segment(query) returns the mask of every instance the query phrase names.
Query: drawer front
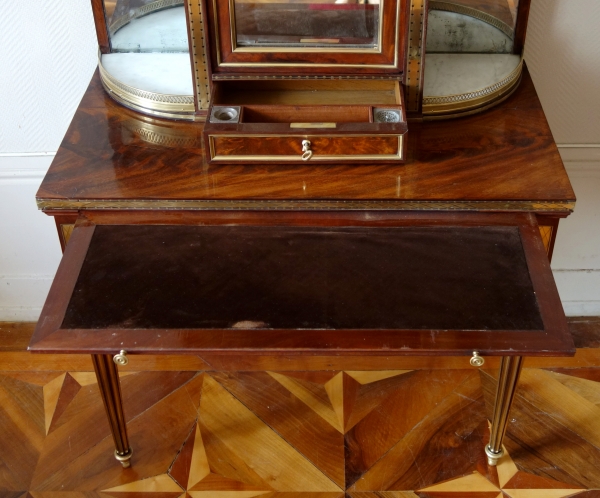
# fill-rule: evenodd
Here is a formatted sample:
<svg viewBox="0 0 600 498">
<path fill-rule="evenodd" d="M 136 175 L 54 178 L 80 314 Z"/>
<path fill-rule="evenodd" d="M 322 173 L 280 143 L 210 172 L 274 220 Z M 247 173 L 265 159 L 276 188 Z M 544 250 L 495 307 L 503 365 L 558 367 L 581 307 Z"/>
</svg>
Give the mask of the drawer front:
<svg viewBox="0 0 600 498">
<path fill-rule="evenodd" d="M 403 161 L 403 135 L 380 135 L 285 135 L 209 135 L 210 154 L 213 161 L 252 161 L 299 162 L 345 160 L 372 160 Z M 308 149 L 302 145 L 306 141 L 310 142 Z M 307 154 L 309 149 L 312 154 Z"/>
</svg>

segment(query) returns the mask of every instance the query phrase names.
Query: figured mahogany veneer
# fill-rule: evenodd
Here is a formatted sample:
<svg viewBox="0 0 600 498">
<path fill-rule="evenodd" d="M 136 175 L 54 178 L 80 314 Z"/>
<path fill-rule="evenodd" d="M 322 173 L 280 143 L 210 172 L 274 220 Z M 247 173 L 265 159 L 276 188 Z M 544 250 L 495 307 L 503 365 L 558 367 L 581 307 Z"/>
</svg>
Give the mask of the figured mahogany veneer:
<svg viewBox="0 0 600 498">
<path fill-rule="evenodd" d="M 572 211 L 575 197 L 530 77 L 526 70 L 521 85 L 506 102 L 482 114 L 447 122 L 411 123 L 405 163 L 401 165 L 302 164 L 298 165 L 206 165 L 202 137 L 204 125 L 147 118 L 126 109 L 106 95 L 96 73 L 77 111 L 58 152 L 37 194 L 38 205 L 46 211 L 103 208 L 255 209 L 395 209 L 526 210 L 565 216 Z"/>
<path fill-rule="evenodd" d="M 294 164 L 332 162 L 400 162 L 404 160 L 405 140 L 407 129 L 401 85 L 397 81 L 342 80 L 214 82 L 213 97 L 204 131 L 208 162 L 235 163 L 249 163 L 290 162 Z M 234 123 L 212 121 L 213 110 L 239 105 L 239 119 Z M 377 107 L 399 112 L 399 123 L 379 123 L 375 118 Z M 311 157 L 303 157 L 307 140 Z"/>
<path fill-rule="evenodd" d="M 379 215 L 370 212 L 337 218 L 320 212 L 299 217 L 292 213 L 244 214 L 203 218 L 200 213 L 181 221 L 185 224 L 165 225 L 167 218 L 140 226 L 119 216 L 90 218 L 76 226 L 29 348 L 34 352 L 89 352 L 98 354 L 124 348 L 130 353 L 196 353 L 381 354 L 388 355 L 471 354 L 474 349 L 484 354 L 573 355 L 574 348 L 535 219 L 533 215 L 451 214 L 446 213 Z"/>
</svg>

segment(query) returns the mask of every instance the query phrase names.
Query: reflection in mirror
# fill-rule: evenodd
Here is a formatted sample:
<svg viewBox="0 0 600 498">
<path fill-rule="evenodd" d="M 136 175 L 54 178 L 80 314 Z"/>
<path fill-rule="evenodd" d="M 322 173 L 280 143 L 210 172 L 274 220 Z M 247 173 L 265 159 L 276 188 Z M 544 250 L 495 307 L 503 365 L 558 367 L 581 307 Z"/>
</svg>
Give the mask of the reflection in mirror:
<svg viewBox="0 0 600 498">
<path fill-rule="evenodd" d="M 243 47 L 329 47 L 376 48 L 379 43 L 380 10 L 379 0 L 234 0 L 235 24 L 237 45 Z"/>
<path fill-rule="evenodd" d="M 176 99 L 181 96 L 193 103 L 193 83 L 188 41 L 187 23 L 184 0 L 104 0 L 105 13 L 111 44 L 111 53 L 102 55 L 101 66 L 104 82 L 109 88 L 114 96 L 119 97 L 127 104 L 140 102 L 139 98 L 157 102 L 164 108 L 164 103 L 181 103 Z M 151 95 L 146 92 L 159 95 Z"/>
<path fill-rule="evenodd" d="M 512 53 L 513 49 L 514 29 L 516 21 L 516 12 L 518 0 L 466 0 L 438 1 L 432 0 L 430 4 L 430 10 L 428 20 L 427 45 L 427 53 Z"/>
<path fill-rule="evenodd" d="M 501 97 L 502 91 L 507 90 L 517 81 L 521 62 L 521 54 L 514 54 L 514 39 L 519 0 L 430 0 L 429 5 L 426 50 L 424 97 L 424 113 L 429 102 L 429 109 L 437 108 L 442 113 L 444 107 L 458 109 L 461 104 L 456 103 L 462 100 L 466 107 L 468 102 L 486 95 Z"/>
<path fill-rule="evenodd" d="M 188 52 L 187 28 L 185 10 L 182 0 L 119 0 L 112 2 L 105 0 L 108 27 L 111 38 L 111 44 L 112 52 Z"/>
</svg>

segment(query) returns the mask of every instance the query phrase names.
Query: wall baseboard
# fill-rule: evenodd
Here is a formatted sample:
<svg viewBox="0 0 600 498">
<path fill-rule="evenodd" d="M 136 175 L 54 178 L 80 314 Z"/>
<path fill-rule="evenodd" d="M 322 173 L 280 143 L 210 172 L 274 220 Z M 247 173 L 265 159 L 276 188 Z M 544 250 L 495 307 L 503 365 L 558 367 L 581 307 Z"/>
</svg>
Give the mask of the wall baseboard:
<svg viewBox="0 0 600 498">
<path fill-rule="evenodd" d="M 569 316 L 600 316 L 600 270 L 584 270 L 554 269 L 553 272 L 565 312 Z"/>
<path fill-rule="evenodd" d="M 42 307 L 47 295 L 53 280 L 53 275 L 9 275 L 0 277 L 0 321 L 36 321 L 40 315 Z"/>
<path fill-rule="evenodd" d="M 33 183 L 40 184 L 54 157 L 54 153 L 41 153 L 39 154 L 25 154 L 21 155 L 13 154 L 0 154 L 0 185 L 13 184 L 29 184 Z"/>
</svg>

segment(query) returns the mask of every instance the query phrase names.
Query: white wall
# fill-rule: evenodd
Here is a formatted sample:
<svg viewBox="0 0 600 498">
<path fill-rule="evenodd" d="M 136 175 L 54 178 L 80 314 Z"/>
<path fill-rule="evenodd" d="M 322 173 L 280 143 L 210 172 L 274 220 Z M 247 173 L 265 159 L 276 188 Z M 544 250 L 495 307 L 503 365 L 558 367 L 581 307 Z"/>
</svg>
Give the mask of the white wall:
<svg viewBox="0 0 600 498">
<path fill-rule="evenodd" d="M 95 69 L 97 45 L 89 0 L 46 0 L 14 2 L 0 0 L 0 274 L 0 320 L 36 320 L 60 258 L 60 247 L 52 219 L 38 211 L 35 204 L 35 194 Z"/>
<path fill-rule="evenodd" d="M 36 190 L 56 151 L 96 65 L 96 42 L 89 0 L 38 0 L 35 11 L 31 2 L 0 2 L 0 60 L 2 64 L 0 75 L 0 320 L 36 320 L 60 257 L 59 244 L 52 219 L 37 211 L 34 198 Z M 600 93 L 600 5 L 597 0 L 533 0 L 526 52 L 527 61 L 578 198 L 576 213 L 561 223 L 553 267 L 566 310 L 569 315 L 600 315 Z"/>
<path fill-rule="evenodd" d="M 525 57 L 550 125 L 578 199 L 574 214 L 560 223 L 552 266 L 566 312 L 570 315 L 600 315 L 600 29 L 600 2 L 596 0 L 532 0 L 526 46 Z"/>
</svg>

